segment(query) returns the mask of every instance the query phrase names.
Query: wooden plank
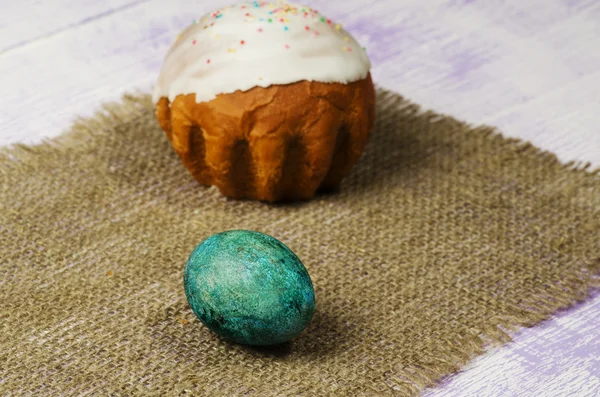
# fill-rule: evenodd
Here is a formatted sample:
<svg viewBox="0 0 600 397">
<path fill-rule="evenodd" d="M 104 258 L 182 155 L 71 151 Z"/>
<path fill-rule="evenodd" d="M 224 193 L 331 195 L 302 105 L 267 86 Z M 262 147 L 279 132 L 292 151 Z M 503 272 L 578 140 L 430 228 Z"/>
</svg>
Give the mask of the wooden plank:
<svg viewBox="0 0 600 397">
<path fill-rule="evenodd" d="M 516 335 L 513 343 L 491 351 L 475 359 L 464 371 L 453 376 L 447 381 L 424 393 L 424 397 L 505 396 L 517 397 L 558 396 L 596 397 L 600 395 L 600 370 L 597 353 L 600 349 L 600 340 L 597 336 L 600 328 L 600 294 L 595 299 L 589 300 L 575 309 L 560 313 L 547 322 L 532 328 L 522 330 Z"/>
<path fill-rule="evenodd" d="M 184 1 L 167 8 L 163 1 L 155 0 L 148 3 L 141 3 L 104 18 L 99 18 L 90 23 L 76 25 L 57 34 L 19 46 L 0 55 L 0 72 L 4 86 L 4 94 L 0 99 L 0 128 L 1 144 L 13 142 L 33 142 L 45 137 L 54 136 L 63 131 L 77 115 L 91 115 L 105 101 L 118 99 L 123 92 L 138 88 L 149 90 L 155 79 L 168 46 L 178 31 L 190 22 L 198 13 L 198 7 L 192 7 Z"/>
<path fill-rule="evenodd" d="M 107 17 L 127 8 L 135 6 L 149 0 L 63 0 L 43 1 L 26 0 L 5 2 L 0 13 L 0 54 L 25 45 L 39 39 L 48 37 L 82 24 L 91 23 L 97 19 Z"/>
</svg>

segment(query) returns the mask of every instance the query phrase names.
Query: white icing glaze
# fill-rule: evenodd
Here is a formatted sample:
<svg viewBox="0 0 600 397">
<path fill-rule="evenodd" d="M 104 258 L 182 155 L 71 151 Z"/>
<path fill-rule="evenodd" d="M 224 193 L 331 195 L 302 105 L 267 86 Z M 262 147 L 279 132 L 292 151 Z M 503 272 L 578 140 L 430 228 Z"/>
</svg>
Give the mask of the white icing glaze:
<svg viewBox="0 0 600 397">
<path fill-rule="evenodd" d="M 368 75 L 371 66 L 365 51 L 347 31 L 309 7 L 287 3 L 247 2 L 221 9 L 197 19 L 181 33 L 168 52 L 153 93 L 153 99 L 155 103 L 162 97 L 168 97 L 171 102 L 180 94 L 195 94 L 197 102 L 210 101 L 220 94 L 232 93 L 238 90 L 245 91 L 257 86 L 266 87 L 275 84 L 288 84 L 304 80 L 331 83 L 348 83 L 363 79 Z"/>
</svg>

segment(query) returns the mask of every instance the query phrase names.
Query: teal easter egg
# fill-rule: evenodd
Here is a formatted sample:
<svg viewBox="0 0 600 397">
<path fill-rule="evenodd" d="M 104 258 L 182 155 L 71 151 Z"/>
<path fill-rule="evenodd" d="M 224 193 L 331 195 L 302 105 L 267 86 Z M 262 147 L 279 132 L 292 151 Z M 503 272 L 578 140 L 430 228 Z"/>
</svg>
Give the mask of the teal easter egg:
<svg viewBox="0 0 600 397">
<path fill-rule="evenodd" d="M 248 345 L 270 345 L 285 342 L 297 336 L 306 328 L 314 313 L 315 299 L 312 283 L 305 267 L 294 253 L 286 246 L 275 238 L 259 232 L 242 230 L 233 230 L 213 235 L 201 243 L 193 252 L 189 258 L 184 271 L 184 286 L 187 299 L 195 315 L 211 330 L 225 339 Z"/>
</svg>

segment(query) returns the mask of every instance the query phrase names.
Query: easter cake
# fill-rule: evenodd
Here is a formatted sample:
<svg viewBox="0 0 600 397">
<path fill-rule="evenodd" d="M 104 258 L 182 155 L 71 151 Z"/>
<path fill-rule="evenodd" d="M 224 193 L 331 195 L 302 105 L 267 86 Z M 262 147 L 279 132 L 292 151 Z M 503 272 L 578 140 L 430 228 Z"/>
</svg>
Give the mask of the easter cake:
<svg viewBox="0 0 600 397">
<path fill-rule="evenodd" d="M 246 198 L 270 201 L 311 199 L 318 190 L 336 188 L 362 154 L 375 119 L 375 92 L 370 73 L 371 65 L 365 51 L 345 29 L 309 7 L 287 3 L 250 2 L 222 8 L 197 19 L 179 35 L 166 55 L 153 95 L 158 121 L 186 167 L 201 184 L 217 186 L 224 195 L 234 198 Z"/>
</svg>

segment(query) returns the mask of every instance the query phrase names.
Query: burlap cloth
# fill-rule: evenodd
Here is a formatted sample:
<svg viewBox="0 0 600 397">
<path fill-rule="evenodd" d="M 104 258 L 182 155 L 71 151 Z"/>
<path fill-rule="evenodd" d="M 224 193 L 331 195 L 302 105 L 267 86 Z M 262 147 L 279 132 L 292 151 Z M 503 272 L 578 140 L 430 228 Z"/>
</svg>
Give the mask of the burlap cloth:
<svg viewBox="0 0 600 397">
<path fill-rule="evenodd" d="M 506 331 L 535 323 L 585 297 L 597 285 L 600 266 L 600 177 L 576 164 L 560 165 L 555 156 L 520 141 L 505 139 L 487 127 L 473 128 L 452 118 L 424 111 L 391 93 L 379 91 L 378 123 L 365 155 L 338 192 L 301 204 L 276 205 L 226 200 L 213 188 L 202 187 L 186 172 L 156 123 L 149 96 L 127 96 L 122 103 L 107 106 L 102 115 L 78 122 L 68 134 L 44 145 L 0 150 L 0 394 L 29 395 L 241 395 L 246 396 L 413 395 L 455 371 L 491 344 L 509 340 Z M 184 264 L 193 247 L 212 233 L 238 228 L 259 230 L 279 238 L 299 255 L 310 272 L 316 291 L 317 311 L 307 330 L 293 342 L 275 348 L 258 349 L 227 343 L 210 333 L 193 315 L 183 294 L 182 275 Z"/>
</svg>

